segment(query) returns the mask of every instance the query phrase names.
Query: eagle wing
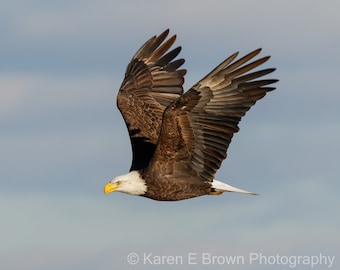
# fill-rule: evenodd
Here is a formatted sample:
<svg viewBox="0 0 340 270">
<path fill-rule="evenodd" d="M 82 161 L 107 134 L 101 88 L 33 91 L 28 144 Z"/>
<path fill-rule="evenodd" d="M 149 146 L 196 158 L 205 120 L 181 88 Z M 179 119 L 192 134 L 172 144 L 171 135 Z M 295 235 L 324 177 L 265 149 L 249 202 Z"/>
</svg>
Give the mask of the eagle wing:
<svg viewBox="0 0 340 270">
<path fill-rule="evenodd" d="M 227 150 L 233 136 L 239 129 L 238 124 L 247 111 L 260 99 L 264 97 L 267 92 L 275 89 L 271 84 L 278 80 L 268 79 L 257 79 L 274 71 L 276 69 L 265 69 L 257 71 L 252 70 L 267 61 L 270 57 L 264 57 L 254 61 L 253 59 L 262 49 L 258 49 L 234 62 L 238 53 L 233 54 L 219 65 L 215 69 L 169 106 L 164 113 L 162 130 L 157 148 L 149 167 L 157 167 L 157 173 L 168 179 L 197 179 L 207 182 L 213 181 L 216 172 L 227 155 Z"/>
<path fill-rule="evenodd" d="M 166 37 L 168 36 L 169 30 L 167 30 L 159 35 L 151 38 L 136 52 L 128 66 L 121 86 L 117 98 L 117 104 L 127 126 L 132 146 L 133 156 L 132 164 L 130 170 L 138 170 L 144 168 L 149 162 L 155 150 L 159 135 L 162 123 L 162 116 L 165 109 L 171 102 L 179 97 L 183 92 L 184 76 L 187 70 L 181 69 L 177 69 L 184 63 L 184 59 L 174 60 L 180 52 L 181 47 L 176 48 L 167 53 L 169 49 L 175 41 L 176 36 L 171 37 L 165 41 Z"/>
</svg>

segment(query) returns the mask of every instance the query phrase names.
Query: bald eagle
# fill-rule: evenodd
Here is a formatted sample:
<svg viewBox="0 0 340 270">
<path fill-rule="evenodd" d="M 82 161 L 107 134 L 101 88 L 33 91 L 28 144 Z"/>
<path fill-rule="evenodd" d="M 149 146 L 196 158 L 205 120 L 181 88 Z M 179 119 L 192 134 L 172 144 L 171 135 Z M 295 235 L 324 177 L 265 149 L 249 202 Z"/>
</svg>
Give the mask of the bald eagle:
<svg viewBox="0 0 340 270">
<path fill-rule="evenodd" d="M 276 89 L 270 85 L 278 81 L 274 79 L 257 79 L 272 72 L 276 69 L 271 68 L 254 71 L 254 69 L 267 61 L 269 56 L 254 61 L 254 57 L 260 53 L 261 49 L 256 50 L 237 60 L 238 52 L 231 55 L 185 93 L 183 93 L 183 86 L 186 69 L 180 69 L 185 59 L 175 59 L 180 52 L 181 47 L 169 50 L 176 40 L 175 35 L 167 39 L 169 29 L 158 36 L 153 36 L 138 50 L 127 67 L 125 75 L 117 97 L 117 105 L 125 121 L 131 141 L 133 156 L 131 168 L 129 173 L 114 178 L 104 186 L 104 194 L 116 191 L 163 201 L 176 201 L 204 195 L 218 195 L 224 192 L 237 192 L 249 194 L 253 193 L 229 185 L 214 179 L 216 172 L 227 155 L 227 149 L 231 141 L 233 134 L 239 131 L 238 124 L 247 111 L 260 99 L 264 97 L 267 92 Z"/>
</svg>

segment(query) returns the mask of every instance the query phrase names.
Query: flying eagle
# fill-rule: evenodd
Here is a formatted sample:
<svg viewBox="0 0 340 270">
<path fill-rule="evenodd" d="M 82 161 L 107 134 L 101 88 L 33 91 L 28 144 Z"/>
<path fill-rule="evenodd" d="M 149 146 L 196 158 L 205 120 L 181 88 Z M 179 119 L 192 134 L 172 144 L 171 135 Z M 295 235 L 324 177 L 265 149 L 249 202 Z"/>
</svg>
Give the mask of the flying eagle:
<svg viewBox="0 0 340 270">
<path fill-rule="evenodd" d="M 233 54 L 225 60 L 185 93 L 183 93 L 184 76 L 187 70 L 179 68 L 184 64 L 184 59 L 175 59 L 180 52 L 181 46 L 167 52 L 175 42 L 175 35 L 167 39 L 169 29 L 158 36 L 152 37 L 136 52 L 128 66 L 117 97 L 117 105 L 125 121 L 130 137 L 133 154 L 132 164 L 129 173 L 113 178 L 104 188 L 105 194 L 115 191 L 142 196 L 156 200 L 165 201 L 176 201 L 204 195 L 218 195 L 224 192 L 237 192 L 249 194 L 255 194 L 218 181 L 214 177 L 222 162 L 226 157 L 227 149 L 231 141 L 233 134 L 239 131 L 238 124 L 247 111 L 260 99 L 264 97 L 267 92 L 276 89 L 270 85 L 278 81 L 273 79 L 257 79 L 276 70 L 272 68 L 252 71 L 268 60 L 269 56 L 254 61 L 254 57 L 260 53 L 260 48 L 237 60 L 238 52 Z"/>
</svg>

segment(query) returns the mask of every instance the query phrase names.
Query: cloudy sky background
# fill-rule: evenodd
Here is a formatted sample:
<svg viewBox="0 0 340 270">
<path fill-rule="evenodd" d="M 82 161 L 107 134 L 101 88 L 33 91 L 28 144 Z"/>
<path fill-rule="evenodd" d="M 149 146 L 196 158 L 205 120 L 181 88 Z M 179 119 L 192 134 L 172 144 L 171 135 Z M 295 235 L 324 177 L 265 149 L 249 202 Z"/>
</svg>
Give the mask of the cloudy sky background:
<svg viewBox="0 0 340 270">
<path fill-rule="evenodd" d="M 286 265 L 250 264 L 247 260 L 250 253 L 289 256 L 335 255 L 334 269 L 339 266 L 340 254 L 339 180 L 340 96 L 339 62 L 340 32 L 339 1 L 271 1 L 267 0 L 251 1 L 129 1 L 88 0 L 54 1 L 0 1 L 0 150 L 0 269 L 50 270 L 133 269 L 126 259 L 129 253 L 161 255 L 185 256 L 189 253 L 245 257 L 245 264 L 234 265 L 234 269 L 291 269 Z M 174 203 L 154 201 L 122 194 L 103 195 L 103 185 L 114 176 L 128 172 L 131 160 L 130 144 L 124 123 L 115 105 L 115 97 L 127 64 L 140 45 L 150 37 L 167 29 L 177 34 L 177 45 L 184 47 L 180 55 L 186 59 L 185 67 L 188 71 L 185 85 L 187 89 L 235 50 L 243 54 L 262 46 L 263 54 L 272 56 L 266 67 L 278 68 L 272 77 L 280 79 L 276 90 L 259 102 L 241 122 L 241 132 L 234 137 L 227 159 L 216 178 L 262 195 L 254 197 L 237 194 L 226 194 L 216 197 L 203 197 Z M 140 262 L 134 269 L 148 269 L 153 268 Z M 227 267 L 214 264 L 211 268 L 221 269 Z M 195 269 L 205 269 L 198 261 Z M 160 269 L 170 269 L 171 265 L 162 265 Z M 324 264 L 317 269 L 328 269 Z"/>
</svg>

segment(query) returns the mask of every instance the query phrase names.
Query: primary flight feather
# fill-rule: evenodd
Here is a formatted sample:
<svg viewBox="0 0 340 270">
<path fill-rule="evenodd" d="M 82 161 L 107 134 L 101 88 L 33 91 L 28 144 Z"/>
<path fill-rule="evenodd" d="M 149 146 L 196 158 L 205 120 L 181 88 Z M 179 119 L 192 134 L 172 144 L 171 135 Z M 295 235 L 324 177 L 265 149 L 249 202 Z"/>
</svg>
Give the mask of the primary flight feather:
<svg viewBox="0 0 340 270">
<path fill-rule="evenodd" d="M 269 57 L 253 60 L 261 52 L 260 48 L 237 60 L 238 52 L 231 55 L 200 81 L 183 94 L 184 77 L 186 70 L 180 68 L 185 60 L 176 58 L 182 49 L 179 47 L 169 51 L 177 36 L 173 36 L 166 40 L 170 30 L 167 30 L 161 34 L 150 39 L 136 52 L 128 66 L 117 97 L 117 104 L 127 126 L 132 146 L 133 158 L 130 172 L 112 179 L 103 189 L 106 194 L 114 191 L 118 191 L 133 195 L 137 195 L 164 201 L 173 201 L 191 198 L 204 195 L 218 195 L 224 192 L 237 192 L 255 194 L 250 192 L 236 188 L 214 179 L 216 172 L 227 155 L 227 149 L 231 141 L 233 134 L 239 130 L 238 124 L 247 111 L 268 92 L 276 89 L 270 85 L 278 81 L 273 79 L 258 79 L 276 70 L 271 68 L 254 71 L 254 69 L 267 61 Z"/>
</svg>

